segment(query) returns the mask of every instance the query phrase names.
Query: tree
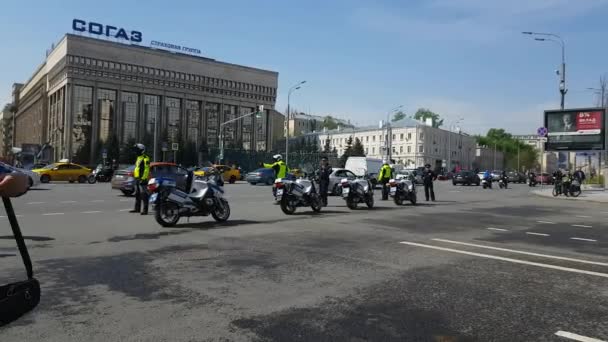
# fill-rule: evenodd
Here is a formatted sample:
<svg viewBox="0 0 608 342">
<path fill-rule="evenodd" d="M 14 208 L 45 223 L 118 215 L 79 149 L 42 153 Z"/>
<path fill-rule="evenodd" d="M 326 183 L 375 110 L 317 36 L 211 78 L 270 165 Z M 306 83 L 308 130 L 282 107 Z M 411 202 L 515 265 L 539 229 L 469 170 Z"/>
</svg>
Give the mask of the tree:
<svg viewBox="0 0 608 342">
<path fill-rule="evenodd" d="M 431 118 L 433 121 L 433 127 L 438 128 L 443 125 L 443 119 L 441 119 L 439 114 L 435 113 L 430 110 L 426 108 L 419 108 L 414 115 L 414 119 L 421 121 L 426 121 L 427 118 Z"/>
<path fill-rule="evenodd" d="M 324 119 L 322 126 L 324 128 L 331 130 L 337 129 L 338 125 L 337 121 L 334 118 L 330 116 L 326 116 Z"/>
<path fill-rule="evenodd" d="M 340 167 L 344 167 L 347 159 L 352 155 L 353 141 L 352 135 L 351 137 L 350 135 L 346 142 L 346 146 L 344 152 L 342 156 L 340 156 L 339 163 Z"/>
<path fill-rule="evenodd" d="M 399 111 L 395 113 L 392 119 L 392 122 L 400 121 L 401 120 L 405 118 L 406 118 L 406 114 L 402 111 Z"/>
<path fill-rule="evenodd" d="M 312 141 L 310 145 L 311 147 L 311 152 L 315 153 L 319 152 L 319 148 L 317 138 L 316 140 L 316 136 Z"/>
<path fill-rule="evenodd" d="M 331 153 L 331 141 L 329 137 L 329 135 L 325 140 L 324 145 L 323 152 L 327 154 L 330 153 Z"/>
<path fill-rule="evenodd" d="M 359 138 L 356 138 L 353 145 L 352 150 L 350 155 L 353 156 L 365 157 L 365 153 L 364 148 Z"/>
<path fill-rule="evenodd" d="M 522 142 L 516 139 L 509 133 L 502 129 L 491 128 L 485 136 L 476 136 L 477 144 L 490 149 L 496 148 L 496 150 L 503 152 L 506 169 L 518 169 L 519 165 L 519 170 L 536 168 L 537 160 L 539 152 L 533 147 Z"/>
</svg>

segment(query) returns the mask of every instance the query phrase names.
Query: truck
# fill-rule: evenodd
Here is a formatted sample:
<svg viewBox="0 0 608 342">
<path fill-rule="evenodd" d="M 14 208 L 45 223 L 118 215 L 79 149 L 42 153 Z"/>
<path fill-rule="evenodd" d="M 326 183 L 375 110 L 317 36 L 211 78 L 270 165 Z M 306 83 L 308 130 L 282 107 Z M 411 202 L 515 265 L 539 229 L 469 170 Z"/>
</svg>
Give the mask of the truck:
<svg viewBox="0 0 608 342">
<path fill-rule="evenodd" d="M 345 164 L 345 169 L 349 170 L 357 176 L 362 177 L 366 175 L 369 176 L 370 180 L 375 188 L 377 181 L 377 177 L 381 168 L 383 164 L 382 159 L 363 157 L 349 157 Z"/>
</svg>

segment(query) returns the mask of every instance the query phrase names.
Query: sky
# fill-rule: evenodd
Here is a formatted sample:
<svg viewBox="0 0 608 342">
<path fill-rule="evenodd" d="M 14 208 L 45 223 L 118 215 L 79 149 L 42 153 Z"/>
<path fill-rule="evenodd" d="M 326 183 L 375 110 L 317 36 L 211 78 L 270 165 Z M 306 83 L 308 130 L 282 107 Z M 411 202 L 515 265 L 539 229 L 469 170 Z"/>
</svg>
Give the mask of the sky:
<svg viewBox="0 0 608 342">
<path fill-rule="evenodd" d="M 559 108 L 559 79 L 555 72 L 561 62 L 561 49 L 556 43 L 535 41 L 521 31 L 549 32 L 559 34 L 566 43 L 567 108 L 589 107 L 596 104 L 597 96 L 586 88 L 599 86 L 599 77 L 608 72 L 608 30 L 605 24 L 608 13 L 608 0 L 325 0 L 291 1 L 287 0 L 175 1 L 148 0 L 144 2 L 105 0 L 101 2 L 75 1 L 11 1 L 0 4 L 0 37 L 3 47 L 0 57 L 0 106 L 9 101 L 12 82 L 25 82 L 43 61 L 46 49 L 71 30 L 72 19 L 77 18 L 143 32 L 143 46 L 155 40 L 201 49 L 204 56 L 227 62 L 279 71 L 279 86 L 276 108 L 283 112 L 287 105 L 287 90 L 294 84 L 306 79 L 306 84 L 291 96 L 291 106 L 301 111 L 349 119 L 359 125 L 377 124 L 394 107 L 402 105 L 406 114 L 413 114 L 417 108 L 424 107 L 441 114 L 449 124 L 464 119 L 458 125 L 463 131 L 475 134 L 484 133 L 490 128 L 503 128 L 514 134 L 533 134 L 541 124 L 543 110 Z"/>
</svg>

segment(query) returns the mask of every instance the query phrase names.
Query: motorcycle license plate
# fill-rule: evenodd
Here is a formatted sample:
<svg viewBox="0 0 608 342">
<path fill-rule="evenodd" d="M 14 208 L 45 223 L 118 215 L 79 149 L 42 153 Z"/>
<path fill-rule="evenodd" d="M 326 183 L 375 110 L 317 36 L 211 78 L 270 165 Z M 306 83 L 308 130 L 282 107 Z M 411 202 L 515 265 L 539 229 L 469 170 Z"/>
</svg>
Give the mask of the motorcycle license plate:
<svg viewBox="0 0 608 342">
<path fill-rule="evenodd" d="M 394 195 L 396 192 L 396 187 L 391 187 L 390 189 L 390 193 Z"/>
<path fill-rule="evenodd" d="M 149 199 L 149 203 L 155 203 L 156 199 L 157 199 L 158 195 L 159 194 L 155 193 L 151 195 Z"/>
<path fill-rule="evenodd" d="M 283 189 L 277 189 L 276 194 L 276 196 L 282 196 L 283 194 Z"/>
<path fill-rule="evenodd" d="M 343 188 L 342 193 L 344 197 L 347 197 L 350 191 L 350 189 L 348 188 Z"/>
</svg>

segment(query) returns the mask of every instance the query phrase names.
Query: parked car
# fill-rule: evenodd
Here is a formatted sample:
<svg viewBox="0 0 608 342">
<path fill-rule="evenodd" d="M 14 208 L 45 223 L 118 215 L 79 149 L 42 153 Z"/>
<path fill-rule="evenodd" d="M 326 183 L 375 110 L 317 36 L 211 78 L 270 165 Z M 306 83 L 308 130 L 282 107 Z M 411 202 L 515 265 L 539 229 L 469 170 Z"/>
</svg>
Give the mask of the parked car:
<svg viewBox="0 0 608 342">
<path fill-rule="evenodd" d="M 66 181 L 73 182 L 77 181 L 80 183 L 85 183 L 92 170 L 86 167 L 72 163 L 60 163 L 62 162 L 50 164 L 41 169 L 33 169 L 32 171 L 40 175 L 40 181 L 43 183 L 48 183 L 51 181 Z"/>
<path fill-rule="evenodd" d="M 492 180 L 495 181 L 499 181 L 502 176 L 503 171 L 501 170 L 495 170 L 491 171 Z"/>
<path fill-rule="evenodd" d="M 342 194 L 342 190 L 341 181 L 343 179 L 353 180 L 357 178 L 357 175 L 349 170 L 342 168 L 334 168 L 331 173 L 329 178 L 328 193 L 338 196 Z"/>
<path fill-rule="evenodd" d="M 245 180 L 252 185 L 255 185 L 259 183 L 263 184 L 270 185 L 274 184 L 275 178 L 275 173 L 273 169 L 269 168 L 260 168 L 256 170 L 251 172 L 246 175 Z"/>
<path fill-rule="evenodd" d="M 185 189 L 186 187 L 187 177 L 188 171 L 182 167 L 178 166 L 174 163 L 158 162 L 154 162 L 150 164 L 150 178 L 164 177 L 172 179 L 176 181 L 176 186 L 181 189 Z M 126 196 L 132 196 L 135 192 L 134 165 L 132 165 L 124 169 L 116 171 L 112 177 L 111 184 L 112 189 L 119 190 Z"/>
<path fill-rule="evenodd" d="M 18 172 L 22 173 L 28 176 L 28 189 L 36 186 L 40 184 L 40 176 L 38 173 L 34 172 L 33 171 L 15 167 L 5 163 L 1 162 L 0 161 L 1 166 L 8 169 Z"/>
<path fill-rule="evenodd" d="M 541 173 L 543 174 L 536 175 L 536 181 L 541 184 L 547 184 L 551 185 L 554 184 L 554 180 L 551 174 L 547 173 Z"/>
<path fill-rule="evenodd" d="M 453 177 L 452 181 L 453 185 L 461 184 L 462 185 L 473 185 L 479 186 L 481 182 L 481 180 L 479 176 L 473 172 L 471 171 L 462 171 L 458 173 L 457 173 L 455 177 Z"/>
<path fill-rule="evenodd" d="M 512 171 L 507 173 L 508 181 L 511 183 L 526 183 L 527 179 L 524 173 L 515 171 Z"/>
</svg>

